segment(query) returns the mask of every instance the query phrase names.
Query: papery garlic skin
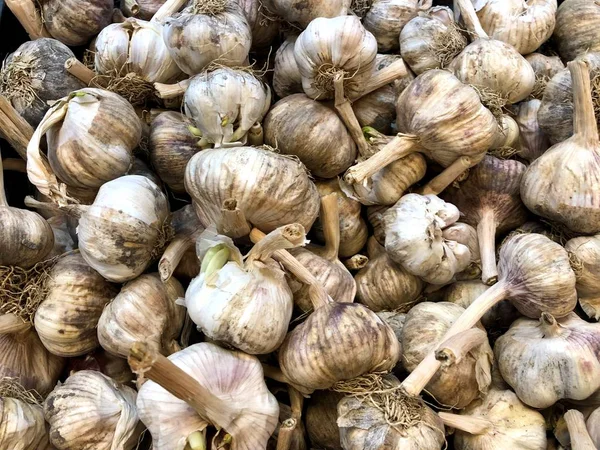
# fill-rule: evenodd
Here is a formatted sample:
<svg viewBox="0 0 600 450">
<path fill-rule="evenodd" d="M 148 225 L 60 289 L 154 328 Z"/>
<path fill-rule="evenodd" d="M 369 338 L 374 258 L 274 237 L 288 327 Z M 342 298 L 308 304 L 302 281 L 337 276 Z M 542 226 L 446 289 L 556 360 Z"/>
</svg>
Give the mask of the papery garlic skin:
<svg viewBox="0 0 600 450">
<path fill-rule="evenodd" d="M 542 155 L 550 146 L 549 140 L 545 133 L 541 128 L 538 118 L 538 113 L 541 107 L 541 100 L 533 99 L 519 104 L 518 114 L 515 119 L 519 127 L 519 142 L 518 155 L 530 163 Z"/>
<path fill-rule="evenodd" d="M 311 21 L 317 18 L 329 18 L 346 15 L 350 9 L 351 0 L 329 0 L 325 2 L 318 0 L 270 0 L 269 7 L 275 13 L 286 21 L 292 23 L 297 23 L 303 28 L 307 27 Z"/>
<path fill-rule="evenodd" d="M 44 416 L 50 427 L 50 441 L 57 450 L 71 450 L 75 448 L 102 450 L 111 450 L 116 449 L 131 450 L 136 447 L 142 429 L 138 426 L 139 420 L 135 404 L 137 392 L 128 386 L 121 385 L 99 372 L 85 370 L 72 374 L 62 385 L 58 386 L 49 394 L 44 404 Z"/>
<path fill-rule="evenodd" d="M 169 359 L 229 407 L 218 411 L 211 411 L 233 438 L 234 447 L 243 450 L 264 449 L 278 422 L 279 408 L 277 400 L 266 387 L 261 365 L 257 358 L 243 353 L 230 351 L 209 343 L 198 343 L 170 356 Z M 152 436 L 155 450 L 184 450 L 189 435 L 195 431 L 202 430 L 208 425 L 186 402 L 177 398 L 152 381 L 148 381 L 141 387 L 137 399 L 137 406 L 141 420 L 148 428 Z"/>
<path fill-rule="evenodd" d="M 49 0 L 43 2 L 41 6 L 43 22 L 49 33 L 56 39 L 70 46 L 78 46 L 86 44 L 105 27 L 111 23 L 114 6 L 114 0 L 61 0 Z"/>
<path fill-rule="evenodd" d="M 184 107 L 186 115 L 193 120 L 202 133 L 202 137 L 219 147 L 226 143 L 245 141 L 246 134 L 255 123 L 260 123 L 270 107 L 271 97 L 270 87 L 259 80 L 251 73 L 243 70 L 238 70 L 224 67 L 210 72 L 205 72 L 193 77 L 184 95 Z"/>
<path fill-rule="evenodd" d="M 282 98 L 297 93 L 303 93 L 302 80 L 294 55 L 294 48 L 297 37 L 296 35 L 289 35 L 277 50 L 274 61 L 273 78 L 273 87 L 278 96 Z"/>
<path fill-rule="evenodd" d="M 43 411 L 41 407 L 35 404 L 29 404 L 22 400 L 8 397 L 0 397 L 0 448 L 8 450 L 44 450 L 48 449 L 48 437 L 45 425 Z"/>
<path fill-rule="evenodd" d="M 577 282 L 576 286 L 580 304 L 587 315 L 591 318 L 596 320 L 600 320 L 600 235 L 593 236 L 583 236 L 574 238 L 568 241 L 565 245 L 565 249 L 573 255 L 579 264 L 577 275 Z"/>
<path fill-rule="evenodd" d="M 600 446 L 600 408 L 597 408 L 589 415 L 586 421 L 587 429 L 593 442 L 596 446 L 596 447 Z"/>
<path fill-rule="evenodd" d="M 252 49 L 261 49 L 269 46 L 278 35 L 280 30 L 280 20 L 272 15 L 269 10 L 270 5 L 266 5 L 260 0 L 235 0 L 241 7 L 245 15 L 251 30 L 252 40 Z"/>
<path fill-rule="evenodd" d="M 535 408 L 546 408 L 561 399 L 583 400 L 593 394 L 600 386 L 600 362 L 597 355 L 597 350 L 600 343 L 600 324 L 590 324 L 582 320 L 573 312 L 558 320 L 545 313 L 539 321 L 525 318 L 516 320 L 509 330 L 496 341 L 494 350 L 502 376 L 512 387 L 523 402 Z"/>
<path fill-rule="evenodd" d="M 554 36 L 558 44 L 558 51 L 562 58 L 568 61 L 572 60 L 583 53 L 590 52 L 600 51 L 600 37 L 598 33 L 598 28 L 600 25 L 600 6 L 596 1 L 578 0 L 565 0 L 558 9 L 556 16 L 556 23 Z"/>
<path fill-rule="evenodd" d="M 165 2 L 167 0 L 123 0 L 121 3 L 121 9 L 126 17 L 134 17 L 145 20 L 150 20 L 159 9 Z"/>
</svg>

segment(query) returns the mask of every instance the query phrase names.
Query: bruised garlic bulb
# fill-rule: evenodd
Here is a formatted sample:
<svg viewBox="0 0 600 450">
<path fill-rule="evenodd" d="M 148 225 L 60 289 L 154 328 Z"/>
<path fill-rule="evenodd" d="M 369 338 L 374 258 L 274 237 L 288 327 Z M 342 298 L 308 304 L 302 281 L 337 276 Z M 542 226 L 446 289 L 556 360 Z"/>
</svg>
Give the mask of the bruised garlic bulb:
<svg viewBox="0 0 600 450">
<path fill-rule="evenodd" d="M 98 340 L 103 348 L 112 354 L 127 358 L 132 344 L 137 341 L 143 341 L 151 343 L 162 353 L 168 355 L 180 349 L 177 340 L 182 329 L 185 315 L 184 309 L 176 304 L 176 300 L 184 296 L 184 289 L 176 279 L 171 277 L 168 281 L 163 283 L 157 273 L 142 275 L 124 285 L 122 289 L 103 310 L 98 322 L 97 329 Z"/>
<path fill-rule="evenodd" d="M 145 177 L 137 175 L 127 175 L 104 184 L 100 189 L 92 206 L 80 207 L 82 213 L 77 230 L 79 237 L 79 246 L 81 254 L 88 264 L 109 281 L 122 282 L 131 280 L 139 276 L 158 255 L 169 235 L 169 225 L 168 221 L 169 209 L 166 197 L 154 183 Z"/>
<path fill-rule="evenodd" d="M 208 72 L 204 72 L 192 78 L 184 96 L 184 106 L 186 115 L 191 118 L 202 133 L 202 137 L 210 143 L 214 143 L 216 147 L 220 147 L 227 143 L 238 142 L 246 143 L 246 136 L 251 127 L 256 123 L 260 123 L 270 106 L 271 94 L 269 87 L 247 71 L 224 67 Z"/>
<path fill-rule="evenodd" d="M 424 286 L 420 278 L 408 272 L 390 258 L 384 248 L 377 242 L 375 238 L 371 237 L 368 242 L 368 251 L 369 261 L 366 266 L 359 271 L 355 277 L 357 288 L 357 300 L 374 311 L 393 310 L 407 312 L 419 298 Z"/>
<path fill-rule="evenodd" d="M 0 71 L 0 94 L 6 98 L 23 118 L 33 126 L 37 126 L 50 106 L 47 102 L 66 96 L 71 92 L 85 87 L 84 83 L 65 70 L 65 62 L 74 56 L 73 52 L 65 45 L 57 40 L 49 38 L 40 38 L 23 44 L 6 58 Z"/>
<path fill-rule="evenodd" d="M 385 247 L 391 259 L 399 264 L 410 273 L 420 277 L 423 281 L 433 284 L 445 284 L 452 280 L 455 274 L 464 270 L 470 262 L 470 252 L 467 247 L 454 241 L 446 241 L 442 235 L 443 229 L 451 225 L 459 219 L 459 211 L 454 205 L 447 203 L 433 195 L 422 196 L 417 194 L 407 194 L 395 205 L 386 212 L 384 217 L 386 234 Z"/>
<path fill-rule="evenodd" d="M 136 400 L 136 391 L 129 387 L 121 385 L 99 372 L 84 370 L 73 374 L 62 384 L 58 386 L 49 394 L 44 403 L 44 416 L 50 427 L 49 434 L 51 444 L 58 450 L 69 450 L 75 448 L 93 448 L 97 450 L 107 450 L 116 449 L 131 450 L 136 447 L 141 429 L 135 404 Z"/>
<path fill-rule="evenodd" d="M 569 69 L 573 78 L 574 108 L 574 135 L 565 141 L 552 147 L 529 166 L 523 177 L 521 188 L 521 196 L 526 206 L 537 215 L 559 222 L 575 232 L 590 234 L 600 232 L 600 204 L 594 193 L 596 189 L 597 174 L 600 170 L 598 158 L 600 154 L 600 141 L 593 107 L 588 66 L 582 61 L 569 62 Z"/>
<path fill-rule="evenodd" d="M 265 118 L 264 125 L 265 143 L 277 149 L 283 154 L 297 156 L 315 176 L 323 178 L 332 178 L 346 170 L 355 161 L 357 154 L 357 147 L 342 121 L 333 109 L 322 103 L 311 99 L 303 94 L 295 94 L 284 98 L 276 103 L 270 110 Z"/>
<path fill-rule="evenodd" d="M 191 75 L 198 74 L 214 61 L 226 66 L 242 66 L 247 58 L 252 39 L 250 27 L 242 10 L 237 2 L 193 0 L 182 12 L 175 14 L 164 21 L 163 30 L 163 38 L 172 58 L 184 73 Z"/>
<path fill-rule="evenodd" d="M 596 320 L 600 320 L 600 235 L 593 236 L 582 236 L 571 239 L 565 244 L 565 249 L 573 255 L 578 264 L 577 271 L 577 282 L 576 286 L 580 305 L 588 316 Z"/>
<path fill-rule="evenodd" d="M 223 203 L 230 199 L 235 200 L 245 226 L 249 222 L 266 233 L 289 223 L 300 223 L 307 231 L 311 227 L 318 214 L 319 206 L 318 192 L 302 164 L 294 160 L 265 149 L 249 147 L 205 150 L 192 157 L 186 168 L 185 181 L 186 189 L 192 198 L 197 215 L 204 226 L 221 223 L 223 215 L 222 211 Z M 248 178 L 250 172 L 252 177 Z"/>
<path fill-rule="evenodd" d="M 340 16 L 344 16 L 349 12 L 351 0 L 330 0 L 326 2 L 318 0 L 270 0 L 269 5 L 273 12 L 279 16 L 287 22 L 299 24 L 302 28 L 306 28 L 313 19 L 320 18 L 330 18 Z"/>
<path fill-rule="evenodd" d="M 240 252 L 229 237 L 214 234 L 211 230 L 204 231 L 197 240 L 197 254 L 202 263 L 200 274 L 190 284 L 185 295 L 185 303 L 189 316 L 203 333 L 209 338 L 235 347 L 249 354 L 267 354 L 276 350 L 283 342 L 292 316 L 293 304 L 292 292 L 279 265 L 271 257 L 274 251 L 305 245 L 305 230 L 298 224 L 278 228 L 254 246 L 244 261 Z"/>
<path fill-rule="evenodd" d="M 491 389 L 481 400 L 476 400 L 461 411 L 460 415 L 441 412 L 439 414 L 445 425 L 454 429 L 454 445 L 457 450 L 477 450 L 481 449 L 500 450 L 510 449 L 521 450 L 546 450 L 546 424 L 543 415 L 536 411 L 525 406 L 512 391 Z"/>
<path fill-rule="evenodd" d="M 76 46 L 85 45 L 105 27 L 111 23 L 113 14 L 114 4 L 114 0 L 45 0 L 41 5 L 42 16 L 44 25 L 50 34 L 56 39 L 70 46 Z"/>
<path fill-rule="evenodd" d="M 467 40 L 454 20 L 452 10 L 447 7 L 436 6 L 424 12 L 420 12 L 418 16 L 410 20 L 402 29 L 400 36 L 400 49 L 402 57 L 410 67 L 413 72 L 418 75 L 428 70 L 446 68 L 451 62 L 467 45 Z"/>
<path fill-rule="evenodd" d="M 538 120 L 538 112 L 542 104 L 540 100 L 532 99 L 532 100 L 521 102 L 518 106 L 518 113 L 515 119 L 519 127 L 519 137 L 518 156 L 526 160 L 531 163 L 545 152 L 550 146 L 549 140 L 544 131 L 540 128 L 540 124 Z"/>
<path fill-rule="evenodd" d="M 343 394 L 332 391 L 316 391 L 307 402 L 306 411 L 304 415 L 306 430 L 312 444 L 317 447 L 327 450 L 342 450 L 340 442 L 340 431 L 337 424 L 337 403 L 343 398 Z"/>
<path fill-rule="evenodd" d="M 540 53 L 531 53 L 525 57 L 533 69 L 536 77 L 536 81 L 531 96 L 532 98 L 542 100 L 546 86 L 550 80 L 557 73 L 565 69 L 565 66 L 559 56 L 547 56 Z"/>
<path fill-rule="evenodd" d="M 573 312 L 560 319 L 555 319 L 551 314 L 543 313 L 539 321 L 525 318 L 516 320 L 509 330 L 496 341 L 495 353 L 502 376 L 524 403 L 536 408 L 546 408 L 562 399 L 584 400 L 600 388 L 600 362 L 597 356 L 597 350 L 600 339 L 600 324 L 590 324 L 582 320 Z M 522 370 L 527 365 L 527 370 Z"/>
<path fill-rule="evenodd" d="M 121 3 L 121 9 L 127 17 L 134 17 L 145 20 L 150 20 L 159 9 L 165 2 L 167 0 L 123 0 Z"/>
<path fill-rule="evenodd" d="M 298 35 L 289 35 L 278 48 L 274 58 L 273 81 L 273 87 L 277 95 L 282 98 L 294 94 L 303 92 L 302 83 L 302 79 L 294 55 L 294 48 Z"/>
<path fill-rule="evenodd" d="M 105 306 L 117 293 L 117 289 L 86 263 L 79 252 L 62 256 L 56 263 L 52 269 L 45 287 L 49 291 L 36 311 L 34 320 L 35 328 L 43 344 L 50 352 L 59 356 L 70 357 L 83 355 L 93 350 L 98 346 L 97 327 L 99 318 Z"/>
<path fill-rule="evenodd" d="M 75 92 L 57 102 L 48 112 L 36 130 L 29 144 L 27 165 L 28 177 L 41 193 L 58 203 L 64 203 L 66 199 L 65 187 L 76 196 L 80 193 L 94 192 L 104 183 L 125 174 L 131 166 L 133 158 L 132 153 L 140 142 L 142 130 L 141 122 L 130 103 L 119 95 L 102 89 L 86 88 Z M 40 150 L 40 143 L 44 133 L 48 137 L 48 163 L 43 159 Z"/>
<path fill-rule="evenodd" d="M 600 51 L 600 38 L 598 34 L 598 27 L 600 24 L 600 6 L 596 1 L 576 0 L 565 0 L 558 9 L 556 17 L 556 26 L 554 32 L 554 37 L 557 41 L 559 54 L 565 60 L 569 61 L 584 53 L 589 52 Z"/>
</svg>

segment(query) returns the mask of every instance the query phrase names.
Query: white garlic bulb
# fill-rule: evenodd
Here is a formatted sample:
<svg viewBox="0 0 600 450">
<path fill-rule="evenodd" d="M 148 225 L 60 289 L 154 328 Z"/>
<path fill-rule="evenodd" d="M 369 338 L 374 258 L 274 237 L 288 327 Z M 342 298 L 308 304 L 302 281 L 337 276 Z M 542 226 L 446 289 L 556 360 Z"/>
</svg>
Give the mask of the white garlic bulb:
<svg viewBox="0 0 600 450">
<path fill-rule="evenodd" d="M 570 239 L 565 245 L 565 249 L 573 255 L 577 263 L 577 280 L 576 287 L 578 296 L 578 300 L 585 313 L 591 318 L 596 320 L 600 320 L 600 235 L 593 236 L 583 236 Z"/>
</svg>

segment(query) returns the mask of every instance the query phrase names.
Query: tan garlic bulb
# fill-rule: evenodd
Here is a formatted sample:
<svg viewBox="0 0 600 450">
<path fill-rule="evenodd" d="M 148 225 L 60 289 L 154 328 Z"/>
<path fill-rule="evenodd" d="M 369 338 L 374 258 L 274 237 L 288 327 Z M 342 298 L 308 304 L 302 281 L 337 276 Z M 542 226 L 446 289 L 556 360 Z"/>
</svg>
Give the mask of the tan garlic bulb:
<svg viewBox="0 0 600 450">
<path fill-rule="evenodd" d="M 381 311 L 376 314 L 392 328 L 400 344 L 400 354 L 402 354 L 401 340 L 402 338 L 402 331 L 406 318 L 406 314 L 395 311 Z"/>
<path fill-rule="evenodd" d="M 252 50 L 265 48 L 272 44 L 273 40 L 278 36 L 280 29 L 280 20 L 272 14 L 267 6 L 260 0 L 236 0 L 241 7 L 245 15 L 251 30 L 252 40 Z"/>
<path fill-rule="evenodd" d="M 131 280 L 140 275 L 159 254 L 169 235 L 169 225 L 168 221 L 169 209 L 166 197 L 154 183 L 145 177 L 137 175 L 127 175 L 104 184 L 100 189 L 92 206 L 80 207 L 82 213 L 77 230 L 79 238 L 79 248 L 83 257 L 87 263 L 109 281 L 122 282 Z"/>
<path fill-rule="evenodd" d="M 588 417 L 586 421 L 587 430 L 594 444 L 598 447 L 600 446 L 600 408 L 596 408 Z"/>
<path fill-rule="evenodd" d="M 311 443 L 319 448 L 326 450 L 342 450 L 340 442 L 340 431 L 337 424 L 337 403 L 344 397 L 343 394 L 333 391 L 316 391 L 307 402 L 306 410 L 304 415 L 306 430 Z"/>
<path fill-rule="evenodd" d="M 470 262 L 470 252 L 467 247 L 454 241 L 446 241 L 442 235 L 443 229 L 451 225 L 457 221 L 460 213 L 454 205 L 447 203 L 433 195 L 407 194 L 384 214 L 386 239 L 385 237 L 385 247 L 391 259 L 402 266 L 408 272 L 419 277 L 425 282 L 433 284 L 445 284 L 452 280 L 455 274 L 464 270 Z"/>
<path fill-rule="evenodd" d="M 374 311 L 392 310 L 407 312 L 419 298 L 424 286 L 420 278 L 410 273 L 392 260 L 382 246 L 377 242 L 375 238 L 371 237 L 368 242 L 368 249 L 369 263 L 355 275 L 357 290 L 357 300 Z"/>
<path fill-rule="evenodd" d="M 578 295 L 578 301 L 582 308 L 589 317 L 600 321 L 600 236 L 596 235 L 594 236 L 583 236 L 570 239 L 565 245 L 565 249 L 573 255 L 577 263 L 577 282 L 576 286 Z"/>
<path fill-rule="evenodd" d="M 186 189 L 192 198 L 197 215 L 204 226 L 221 223 L 223 215 L 221 209 L 225 200 L 234 199 L 246 225 L 246 220 L 265 232 L 290 223 L 300 223 L 307 231 L 311 227 L 318 214 L 319 206 L 318 192 L 302 164 L 297 161 L 265 149 L 249 147 L 237 147 L 233 148 L 205 150 L 193 156 L 186 168 L 185 181 Z M 249 179 L 248 173 L 254 175 Z"/>
<path fill-rule="evenodd" d="M 240 142 L 246 143 L 246 135 L 253 125 L 261 122 L 270 106 L 271 98 L 270 88 L 248 71 L 224 67 L 208 72 L 204 72 L 192 78 L 189 86 L 184 95 L 184 106 L 186 115 L 191 118 L 201 132 L 203 138 L 219 147 L 227 143 Z"/>
<path fill-rule="evenodd" d="M 590 2 L 585 0 L 567 0 L 562 3 L 558 9 L 556 17 L 556 24 L 554 32 L 554 37 L 557 41 L 559 54 L 565 60 L 569 61 L 584 53 L 589 52 L 600 51 L 600 38 L 598 34 L 598 27 L 600 24 L 600 6 L 594 1 Z"/>
<path fill-rule="evenodd" d="M 111 23 L 114 6 L 114 0 L 84 0 L 83 2 L 78 0 L 49 0 L 42 3 L 41 9 L 44 26 L 53 37 L 67 45 L 72 46 L 76 46 L 85 45 L 105 27 Z"/>
<path fill-rule="evenodd" d="M 442 6 L 437 6 L 421 12 L 404 26 L 400 34 L 400 50 L 402 57 L 410 67 L 413 72 L 418 75 L 428 70 L 446 68 L 452 61 L 467 45 L 467 40 L 454 20 L 453 14 L 450 8 Z"/>
<path fill-rule="evenodd" d="M 157 273 L 142 275 L 124 285 L 121 290 L 103 310 L 97 325 L 97 335 L 101 346 L 111 354 L 123 357 L 127 357 L 132 344 L 137 341 L 144 341 L 152 344 L 162 353 L 167 355 L 180 350 L 177 340 L 182 329 L 186 311 L 180 306 L 176 305 L 176 300 L 184 296 L 185 291 L 179 282 L 173 277 L 163 283 Z"/>
<path fill-rule="evenodd" d="M 302 80 L 294 55 L 294 47 L 298 35 L 289 35 L 282 43 L 277 50 L 274 60 L 273 77 L 273 88 L 277 95 L 282 98 L 297 93 L 303 93 Z"/>
<path fill-rule="evenodd" d="M 75 448 L 93 448 L 99 450 L 109 450 L 116 449 L 131 450 L 136 447 L 142 429 L 139 425 L 139 420 L 136 408 L 136 391 L 128 386 L 121 385 L 99 372 L 86 370 L 71 374 L 63 384 L 59 385 L 49 394 L 44 403 L 44 416 L 50 427 L 49 434 L 51 444 L 58 450 L 69 450 Z"/>
<path fill-rule="evenodd" d="M 334 110 L 325 104 L 315 101 L 303 94 L 294 94 L 279 100 L 270 110 L 264 119 L 264 129 L 265 143 L 277 149 L 280 153 L 295 156 L 316 176 L 323 178 L 333 178 L 344 171 L 353 164 L 357 155 L 357 147 L 344 124 Z"/>
<path fill-rule="evenodd" d="M 27 168 L 30 181 L 45 195 L 49 196 L 55 202 L 62 203 L 66 201 L 65 185 L 76 197 L 79 192 L 95 192 L 103 184 L 125 174 L 131 167 L 133 158 L 132 153 L 140 142 L 142 130 L 141 122 L 131 104 L 119 95 L 105 90 L 93 88 L 86 88 L 75 92 L 57 102 L 48 112 L 36 130 L 29 144 Z M 46 133 L 48 142 L 48 163 L 41 157 L 40 141 Z"/>
<path fill-rule="evenodd" d="M 214 61 L 225 66 L 243 66 L 249 52 L 252 38 L 249 24 L 243 11 L 237 2 L 228 2 L 224 1 L 210 2 L 199 0 L 194 0 L 181 12 L 175 14 L 164 21 L 163 30 L 163 38 L 172 58 L 184 73 L 191 75 L 198 74 Z"/>
<path fill-rule="evenodd" d="M 306 28 L 313 19 L 320 18 L 331 18 L 339 16 L 344 16 L 349 12 L 350 8 L 351 0 L 332 0 L 325 2 L 317 0 L 299 1 L 301 0 L 270 0 L 269 7 L 274 13 L 286 21 L 292 23 L 297 23 L 302 28 Z"/>
<path fill-rule="evenodd" d="M 597 356 L 597 348 L 600 337 L 600 324 L 591 324 L 584 321 L 572 312 L 560 319 L 555 319 L 551 314 L 543 313 L 539 321 L 525 318 L 516 320 L 509 330 L 496 341 L 494 350 L 502 376 L 511 386 L 523 402 L 535 408 L 547 408 L 561 399 L 583 400 L 593 394 L 600 386 L 600 362 Z M 527 371 L 522 370 L 527 365 Z"/>
<path fill-rule="evenodd" d="M 489 102 L 497 101 L 510 104 L 516 103 L 528 97 L 532 92 L 535 81 L 535 74 L 531 66 L 512 45 L 504 42 L 492 34 L 486 33 L 476 14 L 471 0 L 457 0 L 458 7 L 469 31 L 474 34 L 475 38 L 450 64 L 449 69 L 458 79 L 479 89 L 482 94 L 483 98 L 487 97 Z M 490 0 L 486 3 L 497 4 L 501 7 L 510 4 L 514 5 L 518 8 L 522 8 L 523 2 L 508 0 L 504 2 Z M 516 25 L 519 17 L 514 18 L 507 15 L 509 25 Z M 529 39 L 525 31 L 525 37 L 518 38 L 525 43 Z M 500 72 L 506 75 L 500 77 L 495 76 Z M 536 20 L 531 27 L 539 26 Z M 525 20 L 525 29 L 530 24 Z M 548 3 L 543 0 L 535 3 Z"/>
<path fill-rule="evenodd" d="M 554 75 L 547 83 L 542 102 L 538 114 L 539 125 L 549 138 L 552 144 L 557 144 L 563 142 L 574 134 L 574 117 L 575 113 L 574 88 L 573 78 L 569 69 L 563 69 Z M 583 61 L 588 65 L 590 72 L 590 77 L 593 81 L 596 73 L 600 70 L 600 49 L 599 52 L 591 53 L 586 53 L 578 57 L 575 61 Z M 592 101 L 596 115 L 600 107 L 598 100 L 598 87 L 592 84 Z M 596 124 L 600 123 L 600 117 L 596 117 Z"/>
<path fill-rule="evenodd" d="M 559 222 L 575 232 L 590 234 L 600 232 L 600 204 L 595 195 L 597 175 L 600 170 L 599 158 L 600 152 L 600 141 L 593 107 L 588 66 L 582 61 L 569 62 L 569 68 L 573 81 L 574 105 L 574 135 L 565 141 L 552 147 L 530 165 L 524 175 L 521 187 L 521 197 L 528 208 L 539 216 Z"/>
<path fill-rule="evenodd" d="M 501 450 L 507 449 L 524 450 L 546 450 L 547 441 L 546 436 L 546 425 L 543 415 L 523 404 L 511 390 L 499 390 L 491 389 L 484 398 L 476 400 L 461 411 L 460 415 L 441 412 L 439 414 L 445 425 L 454 429 L 454 445 L 457 450 L 476 450 L 480 449 Z"/>
<path fill-rule="evenodd" d="M 264 450 L 278 423 L 279 407 L 276 399 L 267 388 L 261 364 L 257 358 L 238 351 L 230 351 L 209 343 L 198 343 L 171 355 L 168 359 L 161 355 L 136 352 L 129 356 L 130 365 L 138 372 L 145 369 L 148 380 L 140 389 L 137 399 L 137 406 L 141 420 L 151 433 L 155 450 L 178 450 L 207 448 L 205 430 L 209 425 L 213 425 L 230 436 L 231 449 L 248 450 Z M 132 358 L 138 355 L 147 359 Z"/>
<path fill-rule="evenodd" d="M 63 255 L 56 263 L 50 273 L 50 277 L 45 287 L 48 293 L 37 309 L 34 319 L 35 328 L 43 344 L 50 352 L 59 356 L 70 357 L 83 355 L 95 349 L 98 345 L 97 328 L 98 322 L 105 306 L 117 294 L 117 289 L 86 263 L 79 252 Z"/>
<path fill-rule="evenodd" d="M 294 48 L 295 59 L 301 75 L 304 92 L 311 98 L 322 100 L 334 97 L 334 80 L 336 76 L 343 78 L 344 93 L 349 97 L 356 96 L 363 92 L 366 81 L 371 77 L 377 52 L 377 43 L 374 36 L 363 27 L 359 18 L 355 16 L 341 16 L 333 18 L 320 17 L 313 20 L 303 32 L 298 36 Z"/>
<path fill-rule="evenodd" d="M 531 163 L 545 152 L 550 146 L 549 140 L 545 133 L 541 128 L 538 118 L 538 113 L 542 104 L 540 100 L 534 99 L 522 102 L 518 106 L 518 113 L 515 119 L 519 128 L 519 137 L 518 156 L 526 160 Z"/>
<path fill-rule="evenodd" d="M 554 30 L 556 20 L 557 0 L 537 0 L 526 2 L 519 0 L 486 0 L 477 2 L 476 12 L 482 27 L 491 39 L 496 39 L 511 45 L 520 53 L 524 55 L 530 54 L 540 47 L 544 42 L 550 38 Z"/>
<path fill-rule="evenodd" d="M 532 53 L 524 57 L 533 68 L 536 77 L 536 81 L 531 96 L 532 98 L 542 100 L 547 83 L 558 73 L 566 68 L 559 56 L 547 56 L 540 53 Z"/>
<path fill-rule="evenodd" d="M 188 162 L 194 154 L 201 150 L 201 138 L 195 128 L 192 121 L 182 114 L 174 111 L 167 111 L 159 114 L 152 121 L 149 139 L 150 160 L 159 177 L 176 193 L 185 193 L 184 178 L 185 168 Z"/>
<path fill-rule="evenodd" d="M 8 377 L 17 379 L 20 384 L 27 389 L 34 389 L 43 396 L 52 390 L 57 382 L 64 365 L 63 358 L 53 355 L 43 346 L 32 325 L 12 314 L 0 315 L 0 378 Z"/>
<path fill-rule="evenodd" d="M 367 216 L 369 223 L 373 229 L 373 235 L 380 244 L 384 245 L 385 241 L 384 216 L 385 212 L 390 208 L 386 206 L 369 206 L 367 209 Z"/>
<path fill-rule="evenodd" d="M 350 257 L 355 255 L 363 248 L 367 241 L 368 237 L 368 228 L 361 214 L 361 204 L 355 200 L 348 197 L 341 189 L 337 179 L 331 179 L 329 180 L 317 180 L 315 183 L 321 197 L 334 193 L 337 194 L 340 230 L 339 254 L 340 257 Z M 312 231 L 320 242 L 324 244 L 324 237 L 322 219 L 318 217 L 312 228 Z"/>
<path fill-rule="evenodd" d="M 373 0 L 369 9 L 363 17 L 363 23 L 366 29 L 374 35 L 377 41 L 379 52 L 387 52 L 399 49 L 399 43 L 398 38 L 405 25 L 414 17 L 418 15 L 420 11 L 425 11 L 432 6 L 432 0 Z"/>
<path fill-rule="evenodd" d="M 496 236 L 504 234 L 520 226 L 527 220 L 528 212 L 520 198 L 520 184 L 527 166 L 515 160 L 504 160 L 491 156 L 486 156 L 476 167 L 470 170 L 468 179 L 461 183 L 459 188 L 450 187 L 443 193 L 443 198 L 457 207 L 461 213 L 461 220 L 470 225 L 477 228 L 477 232 L 482 268 L 482 281 L 487 284 L 492 284 L 497 281 L 496 258 Z"/>
<path fill-rule="evenodd" d="M 159 9 L 165 2 L 167 0 L 123 0 L 121 3 L 121 11 L 128 17 L 134 17 L 145 20 L 150 20 Z"/>
</svg>

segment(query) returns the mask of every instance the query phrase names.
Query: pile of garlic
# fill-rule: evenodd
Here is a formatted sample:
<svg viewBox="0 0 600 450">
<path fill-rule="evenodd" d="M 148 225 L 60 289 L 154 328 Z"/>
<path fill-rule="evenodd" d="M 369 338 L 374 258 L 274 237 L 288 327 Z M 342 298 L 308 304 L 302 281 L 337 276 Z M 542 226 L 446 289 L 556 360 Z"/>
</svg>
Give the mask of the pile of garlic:
<svg viewBox="0 0 600 450">
<path fill-rule="evenodd" d="M 599 0 L 46 0 L 5 0 L 30 38 L 4 59 L 0 75 L 0 177 L 0 450 L 489 450 L 600 449 L 600 23 Z"/>
</svg>

